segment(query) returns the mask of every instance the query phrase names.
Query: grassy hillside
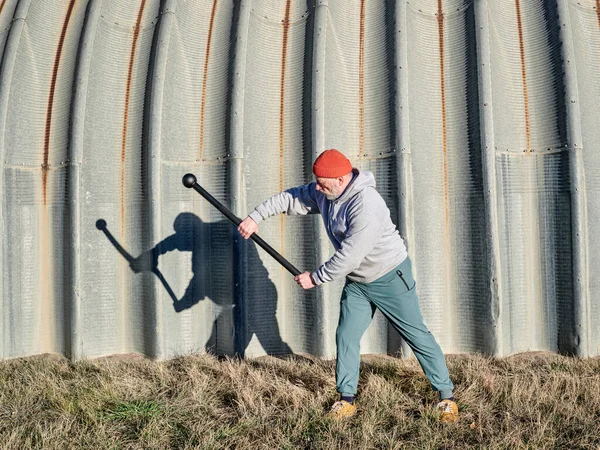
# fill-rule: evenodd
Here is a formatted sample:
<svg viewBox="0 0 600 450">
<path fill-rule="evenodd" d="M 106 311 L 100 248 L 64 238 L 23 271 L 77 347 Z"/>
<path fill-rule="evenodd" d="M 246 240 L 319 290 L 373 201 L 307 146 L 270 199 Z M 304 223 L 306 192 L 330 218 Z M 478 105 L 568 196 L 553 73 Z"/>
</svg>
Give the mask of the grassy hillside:
<svg viewBox="0 0 600 450">
<path fill-rule="evenodd" d="M 363 357 L 359 396 L 359 415 L 342 423 L 333 423 L 323 413 L 336 398 L 333 362 L 294 357 L 289 359 L 264 358 L 244 361 L 201 355 L 184 356 L 163 362 L 154 362 L 133 356 L 72 363 L 56 357 L 37 357 L 0 362 L 0 447 L 5 448 L 236 448 L 240 449 L 309 448 L 457 448 L 563 448 L 600 449 L 600 359 L 581 360 L 550 354 L 534 354 L 497 359 L 480 356 L 449 356 L 448 361 L 461 411 L 458 424 L 444 425 L 437 423 L 434 407 L 437 401 L 416 361 L 380 356 Z"/>
</svg>

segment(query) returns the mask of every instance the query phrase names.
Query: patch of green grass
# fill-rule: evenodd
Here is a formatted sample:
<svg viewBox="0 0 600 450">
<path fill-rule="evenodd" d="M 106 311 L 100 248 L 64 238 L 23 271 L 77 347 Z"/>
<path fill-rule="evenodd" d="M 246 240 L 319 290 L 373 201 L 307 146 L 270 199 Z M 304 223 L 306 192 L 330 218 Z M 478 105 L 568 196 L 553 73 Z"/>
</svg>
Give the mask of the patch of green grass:
<svg viewBox="0 0 600 450">
<path fill-rule="evenodd" d="M 137 400 L 139 401 L 127 402 L 122 402 L 108 406 L 105 410 L 101 412 L 101 416 L 107 420 L 122 421 L 130 421 L 149 420 L 161 414 L 161 407 L 159 403 L 153 401 L 149 401 Z"/>
</svg>

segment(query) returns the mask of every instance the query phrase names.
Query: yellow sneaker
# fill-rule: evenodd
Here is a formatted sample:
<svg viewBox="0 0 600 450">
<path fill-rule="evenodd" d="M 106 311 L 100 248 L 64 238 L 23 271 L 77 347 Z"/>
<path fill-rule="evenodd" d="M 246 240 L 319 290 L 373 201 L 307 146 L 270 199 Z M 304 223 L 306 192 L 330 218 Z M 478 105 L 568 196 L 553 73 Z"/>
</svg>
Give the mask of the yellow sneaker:
<svg viewBox="0 0 600 450">
<path fill-rule="evenodd" d="M 459 417 L 458 414 L 458 407 L 456 402 L 448 399 L 443 399 L 437 406 L 437 408 L 440 412 L 440 422 L 445 423 L 452 423 L 457 421 Z"/>
<path fill-rule="evenodd" d="M 357 409 L 355 404 L 352 404 L 344 400 L 340 400 L 335 402 L 332 406 L 330 411 L 328 414 L 329 417 L 334 419 L 339 420 L 350 417 L 356 414 Z"/>
</svg>

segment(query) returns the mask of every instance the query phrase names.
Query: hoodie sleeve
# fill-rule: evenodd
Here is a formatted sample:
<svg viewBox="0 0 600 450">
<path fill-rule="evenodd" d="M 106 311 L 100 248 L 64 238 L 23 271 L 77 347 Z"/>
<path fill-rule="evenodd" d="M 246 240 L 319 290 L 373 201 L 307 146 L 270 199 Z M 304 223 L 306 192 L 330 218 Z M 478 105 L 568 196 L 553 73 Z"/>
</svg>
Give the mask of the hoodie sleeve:
<svg viewBox="0 0 600 450">
<path fill-rule="evenodd" d="M 256 207 L 249 215 L 257 224 L 271 216 L 283 213 L 290 215 L 296 215 L 317 214 L 320 212 L 316 200 L 316 191 L 315 182 L 309 184 L 293 188 L 272 196 Z"/>
<path fill-rule="evenodd" d="M 311 273 L 312 278 L 316 285 L 320 285 L 327 282 L 344 277 L 359 267 L 363 260 L 373 249 L 381 238 L 383 232 L 383 228 L 381 222 L 372 211 L 364 211 L 363 204 L 359 204 L 349 216 L 349 224 L 345 239 L 342 242 L 340 247 L 329 260 L 320 266 L 315 272 Z"/>
</svg>

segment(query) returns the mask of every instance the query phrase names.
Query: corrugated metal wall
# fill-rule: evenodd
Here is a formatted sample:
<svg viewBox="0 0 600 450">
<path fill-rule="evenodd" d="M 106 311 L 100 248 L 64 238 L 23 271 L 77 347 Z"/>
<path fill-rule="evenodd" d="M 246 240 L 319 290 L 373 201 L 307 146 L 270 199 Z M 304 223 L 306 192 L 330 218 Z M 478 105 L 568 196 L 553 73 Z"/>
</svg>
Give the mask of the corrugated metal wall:
<svg viewBox="0 0 600 450">
<path fill-rule="evenodd" d="M 480 352 L 501 355 L 540 349 L 592 357 L 600 354 L 600 243 L 596 224 L 600 222 L 600 145 L 600 0 L 0 0 L 0 188 L 2 192 L 0 262 L 1 359 L 54 351 L 75 358 L 134 352 L 157 358 L 207 349 L 223 354 L 244 353 L 251 356 L 292 352 L 332 357 L 342 281 L 305 292 L 296 286 L 290 275 L 254 243 L 243 241 L 229 222 L 196 193 L 181 186 L 182 175 L 193 171 L 203 186 L 241 217 L 270 194 L 311 180 L 311 162 L 320 151 L 333 146 L 345 152 L 357 167 L 373 171 L 414 261 L 423 315 L 445 352 Z M 279 217 L 261 224 L 260 235 L 301 270 L 312 270 L 332 252 L 319 217 Z M 363 338 L 363 353 L 394 353 L 404 346 L 379 313 Z"/>
</svg>

